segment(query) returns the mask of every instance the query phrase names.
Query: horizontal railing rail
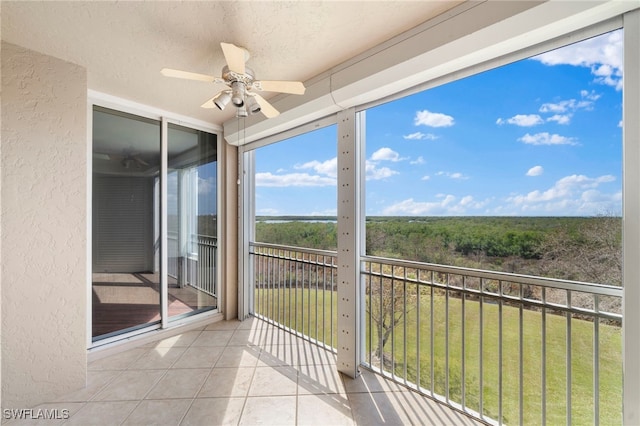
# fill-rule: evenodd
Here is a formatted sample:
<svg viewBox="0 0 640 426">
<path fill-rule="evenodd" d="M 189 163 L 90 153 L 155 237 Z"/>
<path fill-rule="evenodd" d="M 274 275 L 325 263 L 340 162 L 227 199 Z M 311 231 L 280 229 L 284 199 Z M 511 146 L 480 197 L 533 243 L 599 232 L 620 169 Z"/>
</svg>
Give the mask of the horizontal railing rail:
<svg viewBox="0 0 640 426">
<path fill-rule="evenodd" d="M 526 284 L 559 289 L 571 290 L 618 297 L 622 297 L 623 289 L 617 286 L 575 281 L 565 280 L 553 278 L 527 275 L 462 267 L 444 265 L 380 257 L 370 256 L 362 256 L 360 261 L 367 262 L 380 262 L 408 268 L 421 268 L 436 272 L 464 275 L 493 280 L 508 281 L 512 281 Z"/>
</svg>

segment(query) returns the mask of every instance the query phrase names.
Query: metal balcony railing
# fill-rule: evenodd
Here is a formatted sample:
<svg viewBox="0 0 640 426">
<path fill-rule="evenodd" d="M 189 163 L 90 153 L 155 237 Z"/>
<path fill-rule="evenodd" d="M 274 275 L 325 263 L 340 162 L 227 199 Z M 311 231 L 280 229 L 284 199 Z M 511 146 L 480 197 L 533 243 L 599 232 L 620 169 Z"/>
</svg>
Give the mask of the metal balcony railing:
<svg viewBox="0 0 640 426">
<path fill-rule="evenodd" d="M 317 343 L 334 352 L 337 339 L 336 327 L 337 319 L 336 301 L 337 265 L 335 252 L 284 246 L 262 243 L 250 243 L 253 270 L 254 294 L 253 314 L 272 323 L 277 324 L 299 336 Z"/>
<path fill-rule="evenodd" d="M 216 237 L 201 235 L 192 235 L 189 246 L 193 248 L 192 252 L 188 253 L 181 253 L 178 237 L 177 233 L 168 233 L 168 275 L 176 279 L 179 285 L 188 285 L 215 297 L 216 295 L 216 284 L 217 278 L 216 274 L 217 264 L 217 241 Z"/>
<path fill-rule="evenodd" d="M 622 357 L 621 314 L 622 288 L 595 284 L 365 256 L 361 261 L 364 366 L 485 422 L 497 424 L 620 424 L 622 409 Z M 295 333 L 330 348 L 336 345 L 337 304 L 336 253 L 332 252 L 259 243 L 251 243 L 251 253 L 254 282 L 254 314 Z"/>
<path fill-rule="evenodd" d="M 217 252 L 217 238 L 204 235 L 198 235 L 197 238 L 197 264 L 195 267 L 195 279 L 189 284 L 194 287 L 212 296 L 216 296 L 216 290 Z"/>
<path fill-rule="evenodd" d="M 622 411 L 622 379 L 621 314 L 622 288 L 618 287 L 372 257 L 363 257 L 361 272 L 365 289 L 366 365 L 408 386 L 487 422 L 529 424 L 620 424 Z"/>
</svg>

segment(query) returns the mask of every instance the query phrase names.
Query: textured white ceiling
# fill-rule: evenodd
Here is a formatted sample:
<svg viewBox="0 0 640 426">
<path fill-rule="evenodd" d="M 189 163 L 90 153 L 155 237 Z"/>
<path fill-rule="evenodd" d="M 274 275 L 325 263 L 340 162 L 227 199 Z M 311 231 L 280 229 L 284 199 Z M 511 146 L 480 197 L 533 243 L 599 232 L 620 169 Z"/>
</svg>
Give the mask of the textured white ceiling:
<svg viewBox="0 0 640 426">
<path fill-rule="evenodd" d="M 89 88 L 98 91 L 212 123 L 220 124 L 233 116 L 233 111 L 206 110 L 198 107 L 225 86 L 168 78 L 160 75 L 160 69 L 166 67 L 219 76 L 224 60 L 219 42 L 229 42 L 247 48 L 252 55 L 247 64 L 255 71 L 257 80 L 307 80 L 455 6 L 461 1 L 306 1 L 284 2 L 263 1 L 143 2 L 53 2 L 1 1 L 2 40 L 51 55 L 87 67 Z M 264 93 L 266 99 L 274 94 Z"/>
</svg>

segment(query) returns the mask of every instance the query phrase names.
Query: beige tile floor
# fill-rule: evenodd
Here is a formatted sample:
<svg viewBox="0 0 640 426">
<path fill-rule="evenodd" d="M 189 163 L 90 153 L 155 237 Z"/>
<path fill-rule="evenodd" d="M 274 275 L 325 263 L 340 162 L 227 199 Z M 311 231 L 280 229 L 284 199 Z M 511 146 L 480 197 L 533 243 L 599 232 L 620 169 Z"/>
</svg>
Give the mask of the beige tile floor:
<svg viewBox="0 0 640 426">
<path fill-rule="evenodd" d="M 244 321 L 220 322 L 94 361 L 89 364 L 88 386 L 38 408 L 69 410 L 70 418 L 56 422 L 72 425 L 330 425 L 402 425 L 406 424 L 437 425 L 477 424 L 468 418 L 366 370 L 355 381 L 336 372 L 334 354 L 257 319 Z M 34 424 L 56 424 L 55 420 L 33 420 Z M 27 421 L 13 421 L 8 424 L 27 424 Z"/>
</svg>

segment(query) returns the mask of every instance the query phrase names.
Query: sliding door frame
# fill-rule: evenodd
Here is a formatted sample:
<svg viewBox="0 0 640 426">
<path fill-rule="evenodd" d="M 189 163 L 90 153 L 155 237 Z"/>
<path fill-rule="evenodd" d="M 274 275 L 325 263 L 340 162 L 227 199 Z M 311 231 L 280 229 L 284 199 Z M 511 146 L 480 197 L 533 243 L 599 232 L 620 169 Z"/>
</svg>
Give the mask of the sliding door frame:
<svg viewBox="0 0 640 426">
<path fill-rule="evenodd" d="M 217 267 L 216 278 L 217 308 L 171 321 L 168 314 L 168 278 L 166 273 L 168 264 L 167 199 L 168 143 L 168 125 L 174 124 L 210 133 L 216 135 L 216 147 L 219 154 L 222 142 L 222 128 L 203 121 L 178 115 L 162 110 L 95 91 L 89 90 L 87 106 L 88 110 L 87 141 L 87 203 L 86 208 L 87 224 L 86 228 L 87 248 L 86 256 L 87 268 L 87 299 L 86 343 L 88 350 L 116 342 L 127 340 L 154 330 L 175 328 L 222 312 L 221 270 Z M 160 309 L 161 319 L 159 323 L 149 325 L 133 331 L 122 333 L 93 342 L 92 323 L 92 281 L 93 211 L 92 206 L 93 188 L 93 111 L 96 106 L 115 110 L 158 121 L 160 125 L 160 153 L 161 157 L 160 172 L 160 198 L 159 202 L 160 244 L 159 272 L 160 276 Z M 216 207 L 219 224 L 222 212 L 223 188 L 218 187 L 216 191 Z M 224 171 L 224 165 L 219 158 L 216 173 L 216 180 L 219 184 Z M 216 264 L 221 265 L 221 250 L 216 251 Z M 220 241 L 220 226 L 216 226 L 216 239 Z"/>
</svg>

